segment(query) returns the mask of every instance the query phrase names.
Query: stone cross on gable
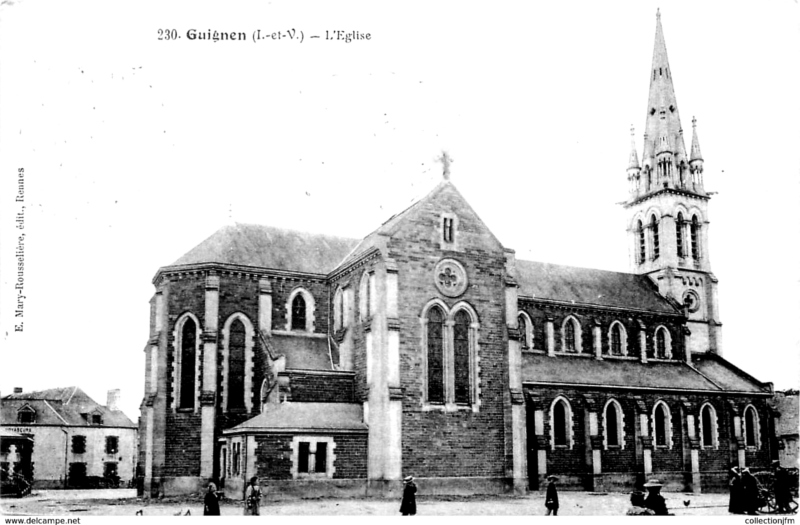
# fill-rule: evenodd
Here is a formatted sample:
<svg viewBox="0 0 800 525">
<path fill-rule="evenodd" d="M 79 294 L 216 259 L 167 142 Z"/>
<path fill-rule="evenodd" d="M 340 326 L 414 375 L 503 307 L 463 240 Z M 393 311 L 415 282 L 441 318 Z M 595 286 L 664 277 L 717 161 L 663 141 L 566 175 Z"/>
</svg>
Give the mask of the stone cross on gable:
<svg viewBox="0 0 800 525">
<path fill-rule="evenodd" d="M 435 160 L 442 163 L 443 167 L 443 177 L 446 181 L 450 179 L 450 166 L 453 160 L 446 151 L 442 151 L 442 155 Z"/>
</svg>

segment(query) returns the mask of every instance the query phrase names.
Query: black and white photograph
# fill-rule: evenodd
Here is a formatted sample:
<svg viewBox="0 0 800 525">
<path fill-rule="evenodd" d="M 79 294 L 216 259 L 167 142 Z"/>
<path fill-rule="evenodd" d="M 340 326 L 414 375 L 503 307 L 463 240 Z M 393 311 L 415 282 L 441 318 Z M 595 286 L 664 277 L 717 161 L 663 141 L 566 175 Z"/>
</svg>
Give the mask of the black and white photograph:
<svg viewBox="0 0 800 525">
<path fill-rule="evenodd" d="M 60 517 L 68 525 L 120 516 L 568 516 L 672 515 L 695 521 L 723 515 L 740 524 L 761 514 L 791 524 L 798 507 L 800 347 L 800 5 L 797 0 L 749 1 L 628 0 L 553 2 L 367 2 L 362 0 L 241 2 L 0 0 L 0 512 L 5 518 Z"/>
</svg>

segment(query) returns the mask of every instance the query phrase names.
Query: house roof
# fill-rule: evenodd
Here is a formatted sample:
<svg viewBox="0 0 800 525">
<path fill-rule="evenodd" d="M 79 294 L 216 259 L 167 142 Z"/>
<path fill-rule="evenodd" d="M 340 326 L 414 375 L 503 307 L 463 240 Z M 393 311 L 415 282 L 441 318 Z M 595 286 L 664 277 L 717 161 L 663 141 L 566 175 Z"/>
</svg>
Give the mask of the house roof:
<svg viewBox="0 0 800 525">
<path fill-rule="evenodd" d="M 284 335 L 273 332 L 270 338 L 270 343 L 274 351 L 278 354 L 283 354 L 286 358 L 285 369 L 312 370 L 333 370 L 327 338 L 313 337 L 305 337 L 297 335 Z"/>
<path fill-rule="evenodd" d="M 96 402 L 78 387 L 72 387 L 56 388 L 38 391 L 6 395 L 0 401 L 0 420 L 5 424 L 17 424 L 17 411 L 25 406 L 31 407 L 36 413 L 35 422 L 29 426 L 43 425 L 76 426 L 123 427 L 136 428 L 135 424 L 120 410 L 113 411 Z M 99 425 L 91 425 L 91 414 L 100 414 L 102 423 Z"/>
<path fill-rule="evenodd" d="M 223 227 L 177 260 L 171 266 L 175 266 L 205 263 L 222 263 L 307 273 L 326 274 L 335 267 L 357 244 L 358 240 L 304 232 L 259 225 L 237 223 Z"/>
<path fill-rule="evenodd" d="M 251 419 L 223 432 L 225 434 L 258 431 L 286 432 L 295 430 L 308 432 L 319 431 L 367 431 L 368 427 L 363 421 L 363 413 L 361 404 L 333 403 L 295 403 L 288 402 L 277 404 L 268 404 L 265 411 Z"/>
<path fill-rule="evenodd" d="M 658 293 L 658 289 L 648 276 L 626 273 L 575 267 L 521 260 L 516 260 L 516 274 L 520 297 L 611 307 L 642 310 L 665 314 L 680 314 L 677 309 Z"/>
<path fill-rule="evenodd" d="M 632 360 L 598 360 L 590 357 L 550 356 L 525 352 L 523 356 L 523 382 L 534 383 L 600 387 L 670 390 L 704 391 L 720 393 L 727 392 L 768 393 L 760 384 L 745 380 L 735 383 L 721 384 L 708 377 L 700 370 L 683 362 L 676 361 L 643 363 Z"/>
</svg>

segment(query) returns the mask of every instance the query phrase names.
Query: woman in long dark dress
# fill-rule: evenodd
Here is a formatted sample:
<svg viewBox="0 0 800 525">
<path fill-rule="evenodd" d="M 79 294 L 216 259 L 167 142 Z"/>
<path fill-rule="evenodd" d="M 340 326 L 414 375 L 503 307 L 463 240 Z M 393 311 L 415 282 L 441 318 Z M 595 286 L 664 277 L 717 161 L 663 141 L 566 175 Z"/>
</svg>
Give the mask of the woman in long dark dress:
<svg viewBox="0 0 800 525">
<path fill-rule="evenodd" d="M 546 492 L 545 504 L 547 511 L 546 516 L 551 516 L 549 515 L 558 516 L 559 503 L 558 494 L 556 486 L 557 479 L 554 475 L 547 476 L 548 484 Z"/>
<path fill-rule="evenodd" d="M 744 513 L 751 515 L 756 515 L 758 513 L 760 494 L 760 487 L 758 481 L 750 472 L 748 468 L 744 468 L 742 471 L 742 491 L 743 509 Z"/>
<path fill-rule="evenodd" d="M 729 484 L 730 489 L 729 512 L 735 514 L 742 514 L 745 512 L 744 508 L 741 473 L 738 467 L 733 467 L 731 471 L 733 475 Z"/>
<path fill-rule="evenodd" d="M 204 515 L 213 516 L 219 516 L 220 514 L 219 500 L 218 496 L 216 492 L 216 485 L 212 482 L 209 483 L 207 492 L 204 499 Z"/>
<path fill-rule="evenodd" d="M 400 511 L 403 516 L 416 515 L 416 503 L 415 496 L 417 489 L 416 485 L 415 485 L 413 476 L 407 476 L 404 480 L 404 487 L 400 510 Z"/>
</svg>

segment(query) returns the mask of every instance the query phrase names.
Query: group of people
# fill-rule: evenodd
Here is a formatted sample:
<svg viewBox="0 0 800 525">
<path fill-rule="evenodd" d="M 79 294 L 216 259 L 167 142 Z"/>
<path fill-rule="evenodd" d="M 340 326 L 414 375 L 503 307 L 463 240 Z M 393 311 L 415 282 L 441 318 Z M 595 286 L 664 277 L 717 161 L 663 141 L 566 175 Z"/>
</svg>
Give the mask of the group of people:
<svg viewBox="0 0 800 525">
<path fill-rule="evenodd" d="M 731 471 L 729 512 L 735 514 L 747 514 L 754 515 L 767 503 L 764 491 L 755 476 L 746 468 L 733 467 Z M 790 506 L 792 499 L 790 477 L 788 470 L 780 466 L 780 462 L 775 459 L 772 463 L 773 481 L 773 491 L 775 510 L 779 513 L 792 513 Z"/>
<path fill-rule="evenodd" d="M 731 472 L 729 512 L 736 514 L 757 514 L 758 509 L 765 504 L 761 487 L 748 468 L 733 467 Z M 648 493 L 636 490 L 630 496 L 631 508 L 627 511 L 627 515 L 670 515 L 664 498 L 660 493 L 663 484 L 657 479 L 651 479 L 642 486 Z M 792 500 L 790 489 L 789 473 L 776 461 L 772 462 L 774 479 L 773 485 L 775 502 L 778 512 L 791 512 L 789 505 Z M 262 491 L 258 483 L 258 478 L 254 476 L 250 480 L 244 495 L 244 515 L 260 515 Z M 416 514 L 416 497 L 417 487 L 412 476 L 407 476 L 403 482 L 403 494 L 399 511 L 404 516 L 412 516 Z M 558 516 L 559 502 L 557 486 L 558 477 L 549 474 L 545 498 L 546 515 Z M 204 515 L 220 515 L 219 497 L 215 484 L 210 482 L 204 500 Z"/>
<path fill-rule="evenodd" d="M 253 476 L 250 480 L 245 493 L 244 502 L 244 515 L 260 515 L 260 508 L 262 493 L 257 477 Z M 210 481 L 204 500 L 204 515 L 213 516 L 220 516 L 219 496 L 216 485 Z"/>
</svg>

